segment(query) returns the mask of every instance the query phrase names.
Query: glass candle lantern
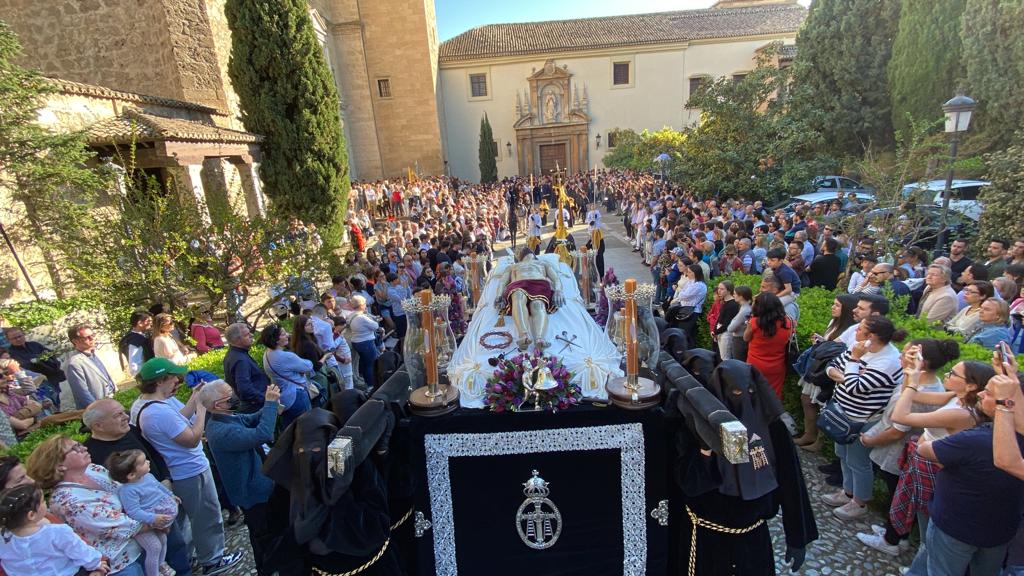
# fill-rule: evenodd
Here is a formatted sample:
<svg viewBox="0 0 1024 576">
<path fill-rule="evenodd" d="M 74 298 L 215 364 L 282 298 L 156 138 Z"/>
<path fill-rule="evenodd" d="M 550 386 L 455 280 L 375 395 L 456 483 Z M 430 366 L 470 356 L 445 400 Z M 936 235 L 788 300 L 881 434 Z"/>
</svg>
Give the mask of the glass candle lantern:
<svg viewBox="0 0 1024 576">
<path fill-rule="evenodd" d="M 441 381 L 447 370 L 448 364 L 456 347 L 456 340 L 448 319 L 451 298 L 446 295 L 437 295 L 428 290 L 423 290 L 413 297 L 403 300 L 402 306 L 407 315 L 408 326 L 403 348 L 405 364 L 411 383 L 416 389 L 409 398 L 413 411 L 430 415 L 449 412 L 457 407 L 458 389 Z"/>
<path fill-rule="evenodd" d="M 620 286 L 611 286 L 605 289 L 609 303 L 609 317 L 605 332 L 624 356 L 626 377 L 609 381 L 607 388 L 611 401 L 621 407 L 633 409 L 647 408 L 656 404 L 660 397 L 660 388 L 653 380 L 641 376 L 639 367 L 643 366 L 652 371 L 656 368 L 659 349 L 659 336 L 652 310 L 652 303 L 655 292 L 654 284 L 638 284 L 635 279 L 628 279 Z"/>
<path fill-rule="evenodd" d="M 466 282 L 468 293 L 469 308 L 475 311 L 479 305 L 483 292 L 486 274 L 486 264 L 488 260 L 486 255 L 479 255 L 474 251 L 465 259 L 466 265 Z"/>
<path fill-rule="evenodd" d="M 600 286 L 595 259 L 596 253 L 582 246 L 580 250 L 572 253 L 573 261 L 573 272 L 579 288 L 580 294 L 586 308 L 596 308 Z"/>
</svg>

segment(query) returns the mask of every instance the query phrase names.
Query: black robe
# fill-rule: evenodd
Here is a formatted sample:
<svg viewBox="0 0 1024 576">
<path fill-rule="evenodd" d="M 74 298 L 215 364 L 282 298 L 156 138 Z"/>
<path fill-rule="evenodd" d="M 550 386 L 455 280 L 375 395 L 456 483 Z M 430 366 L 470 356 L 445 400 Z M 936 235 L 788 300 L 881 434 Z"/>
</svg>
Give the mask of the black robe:
<svg viewBox="0 0 1024 576">
<path fill-rule="evenodd" d="M 339 419 L 331 412 L 315 408 L 300 417 L 281 435 L 264 464 L 264 473 L 273 479 L 277 486 L 268 503 L 268 517 L 282 520 L 280 530 L 267 554 L 271 568 L 284 576 L 306 576 L 314 567 L 329 573 L 342 573 L 372 563 L 359 574 L 366 576 L 391 576 L 404 574 L 391 539 L 387 484 L 373 460 L 368 458 L 356 467 L 348 485 L 326 476 L 326 447 L 340 428 Z"/>
<path fill-rule="evenodd" d="M 692 540 L 692 522 L 686 511 L 686 507 L 700 519 L 733 529 L 746 529 L 763 519 L 761 526 L 742 534 L 726 534 L 702 526 L 697 529 L 696 574 L 702 576 L 771 576 L 776 574 L 774 552 L 767 522 L 781 511 L 787 547 L 804 548 L 819 537 L 799 459 L 798 451 L 780 416 L 782 409 L 764 378 L 754 369 L 736 360 L 724 361 L 711 375 L 711 382 L 707 381 L 707 350 L 687 358 L 698 371 L 694 375 L 745 423 L 749 432 L 757 428 L 767 433 L 766 449 L 774 474 L 775 488 L 751 499 L 726 493 L 738 488 L 742 494 L 745 486 L 757 486 L 756 472 L 742 479 L 723 477 L 723 469 L 728 473 L 731 465 L 719 461 L 723 456 L 706 450 L 689 425 L 680 426 L 676 436 L 676 461 L 672 472 L 684 506 L 673 506 L 678 515 L 679 555 L 676 560 L 679 574 L 687 574 Z M 755 400 L 746 406 L 747 414 L 737 413 L 737 406 L 731 406 L 719 380 L 725 378 L 724 372 L 730 372 L 729 377 L 741 379 Z"/>
</svg>

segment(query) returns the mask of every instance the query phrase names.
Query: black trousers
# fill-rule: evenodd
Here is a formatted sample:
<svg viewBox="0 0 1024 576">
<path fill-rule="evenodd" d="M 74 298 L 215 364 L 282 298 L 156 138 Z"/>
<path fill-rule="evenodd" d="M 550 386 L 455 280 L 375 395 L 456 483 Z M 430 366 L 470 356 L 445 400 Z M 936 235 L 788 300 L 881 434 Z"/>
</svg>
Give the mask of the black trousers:
<svg viewBox="0 0 1024 576">
<path fill-rule="evenodd" d="M 604 257 L 605 249 L 605 241 L 602 237 L 600 244 L 597 248 L 597 254 L 595 259 L 598 272 L 599 281 L 603 281 L 605 272 L 605 261 Z"/>
<path fill-rule="evenodd" d="M 273 572 L 271 568 L 267 566 L 266 555 L 271 548 L 270 541 L 274 539 L 269 530 L 266 503 L 260 503 L 244 510 L 244 521 L 247 527 L 252 548 L 255 566 L 259 576 L 268 576 Z"/>
</svg>

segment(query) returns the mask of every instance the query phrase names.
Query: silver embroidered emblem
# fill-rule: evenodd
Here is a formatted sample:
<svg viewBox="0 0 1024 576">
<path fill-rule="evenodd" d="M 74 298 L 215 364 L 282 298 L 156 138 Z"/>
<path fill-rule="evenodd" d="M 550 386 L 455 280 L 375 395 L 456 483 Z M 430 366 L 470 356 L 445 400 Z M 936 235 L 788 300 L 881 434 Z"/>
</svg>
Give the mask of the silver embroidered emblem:
<svg viewBox="0 0 1024 576">
<path fill-rule="evenodd" d="M 660 526 L 667 526 L 669 521 L 669 509 L 668 500 L 661 500 L 656 508 L 650 512 L 651 517 L 655 519 Z"/>
<path fill-rule="evenodd" d="M 560 535 L 562 527 L 562 518 L 559 510 L 552 501 L 548 499 L 550 492 L 547 482 L 538 476 L 538 470 L 532 470 L 532 478 L 523 483 L 526 499 L 518 508 L 516 516 L 517 529 L 523 543 L 531 548 L 541 550 L 554 546 Z"/>
<path fill-rule="evenodd" d="M 419 538 L 423 536 L 424 533 L 432 527 L 431 521 L 426 519 L 424 513 L 420 511 L 416 511 L 415 514 L 414 527 L 415 537 Z"/>
</svg>

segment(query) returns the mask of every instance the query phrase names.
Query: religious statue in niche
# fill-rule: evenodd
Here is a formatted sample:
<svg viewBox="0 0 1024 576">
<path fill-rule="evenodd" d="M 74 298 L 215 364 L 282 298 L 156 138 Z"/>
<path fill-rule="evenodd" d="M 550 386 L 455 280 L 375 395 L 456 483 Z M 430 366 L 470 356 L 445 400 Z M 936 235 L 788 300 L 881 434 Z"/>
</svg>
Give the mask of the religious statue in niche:
<svg viewBox="0 0 1024 576">
<path fill-rule="evenodd" d="M 545 97 L 544 104 L 544 119 L 545 123 L 553 123 L 558 121 L 558 104 L 557 97 L 552 92 L 548 92 Z"/>
</svg>

